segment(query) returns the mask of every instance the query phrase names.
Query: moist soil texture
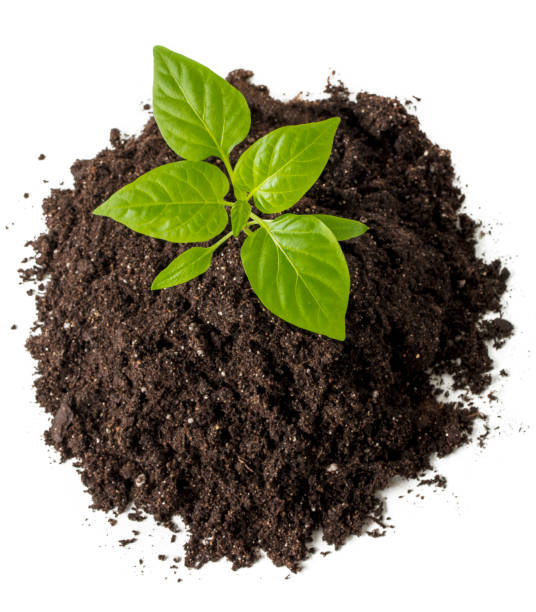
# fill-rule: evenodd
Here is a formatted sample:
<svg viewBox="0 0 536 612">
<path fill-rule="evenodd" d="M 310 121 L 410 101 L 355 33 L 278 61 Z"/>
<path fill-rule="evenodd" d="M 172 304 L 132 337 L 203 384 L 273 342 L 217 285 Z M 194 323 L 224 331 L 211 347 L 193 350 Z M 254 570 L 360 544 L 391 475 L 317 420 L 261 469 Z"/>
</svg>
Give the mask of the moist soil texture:
<svg viewBox="0 0 536 612">
<path fill-rule="evenodd" d="M 273 562 L 296 571 L 310 554 L 312 535 L 319 529 L 327 542 L 339 546 L 384 517 L 380 493 L 396 476 L 412 478 L 429 468 L 432 454 L 445 455 L 468 441 L 477 412 L 468 404 L 444 402 L 432 382 L 434 374 L 452 374 L 455 386 L 479 393 L 489 385 L 491 364 L 486 342 L 500 344 L 513 328 L 499 316 L 508 273 L 498 260 L 487 264 L 475 255 L 476 223 L 462 211 L 463 196 L 456 184 L 450 153 L 429 141 L 416 120 L 398 100 L 365 93 L 351 97 L 342 85 L 328 85 L 326 100 L 282 102 L 271 98 L 267 87 L 250 84 L 251 72 L 237 70 L 227 78 L 244 93 L 252 109 L 252 133 L 233 153 L 234 160 L 254 140 L 279 126 L 342 117 L 329 163 L 319 180 L 292 212 L 332 213 L 365 222 L 371 230 L 362 237 L 342 243 L 352 277 L 346 342 L 339 342 L 295 328 L 269 313 L 252 292 L 241 266 L 237 239 L 216 254 L 209 272 L 185 285 L 157 292 L 149 291 L 153 277 L 186 247 L 142 236 L 111 220 L 92 215 L 92 210 L 119 188 L 154 167 L 178 159 L 162 139 L 152 117 L 138 137 L 123 137 L 117 129 L 111 131 L 111 148 L 73 165 L 74 189 L 54 189 L 43 205 L 48 230 L 31 243 L 36 251 L 34 266 L 22 272 L 23 279 L 41 282 L 37 298 L 38 319 L 27 346 L 37 363 L 36 393 L 38 401 L 52 417 L 45 439 L 65 460 L 73 458 L 96 509 L 145 512 L 166 525 L 179 515 L 188 527 L 185 564 L 192 568 L 225 557 L 237 568 L 251 565 L 263 550 Z M 495 322 L 482 324 L 484 313 L 495 312 Z"/>
</svg>

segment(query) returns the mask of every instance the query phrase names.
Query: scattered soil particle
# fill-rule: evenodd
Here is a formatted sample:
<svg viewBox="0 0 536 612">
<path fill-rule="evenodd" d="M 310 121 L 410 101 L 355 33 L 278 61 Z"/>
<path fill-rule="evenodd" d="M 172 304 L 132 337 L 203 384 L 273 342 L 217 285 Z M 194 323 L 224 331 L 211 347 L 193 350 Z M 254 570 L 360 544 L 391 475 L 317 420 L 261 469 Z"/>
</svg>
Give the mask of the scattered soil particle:
<svg viewBox="0 0 536 612">
<path fill-rule="evenodd" d="M 131 538 L 127 539 L 123 539 L 119 540 L 119 542 L 120 546 L 125 547 L 137 541 L 137 538 Z"/>
<path fill-rule="evenodd" d="M 163 561 L 167 560 L 167 555 L 163 554 L 159 554 L 158 556 L 158 560 Z"/>
<path fill-rule="evenodd" d="M 30 194 L 26 192 L 25 192 L 23 196 L 25 199 L 28 199 Z"/>
<path fill-rule="evenodd" d="M 492 341 L 494 348 L 501 348 L 504 344 L 506 339 L 510 337 L 513 331 L 513 325 L 508 321 L 501 317 L 490 320 L 482 322 L 482 337 L 486 340 Z"/>
<path fill-rule="evenodd" d="M 237 70 L 228 79 L 244 93 L 252 109 L 252 133 L 232 153 L 233 160 L 258 137 L 279 126 L 341 116 L 333 153 L 320 179 L 293 211 L 331 213 L 363 221 L 372 228 L 361 238 L 342 243 L 351 274 L 351 293 L 347 319 L 347 340 L 342 343 L 292 327 L 265 310 L 251 290 L 241 267 L 237 240 L 215 255 L 212 267 L 201 279 L 164 291 L 150 292 L 152 278 L 186 247 L 138 235 L 118 223 L 91 214 L 93 209 L 119 188 L 154 167 L 178 159 L 163 141 L 152 117 L 139 137 L 125 138 L 116 128 L 110 132 L 111 148 L 73 164 L 74 189 L 54 189 L 43 205 L 48 230 L 31 243 L 36 251 L 36 266 L 21 273 L 26 280 L 47 280 L 45 294 L 37 296 L 38 322 L 26 345 L 37 362 L 36 396 L 53 420 L 45 439 L 66 459 L 75 458 L 96 509 L 126 511 L 134 504 L 166 525 L 178 514 L 189 528 L 185 562 L 191 568 L 225 557 L 237 568 L 253 564 L 263 549 L 274 563 L 298 571 L 315 530 L 321 529 L 325 541 L 339 547 L 352 535 L 362 534 L 371 516 L 381 519 L 384 509 L 379 493 L 397 476 L 414 478 L 429 467 L 432 454 L 446 455 L 467 441 L 475 421 L 466 405 L 439 401 L 429 374 L 452 374 L 456 386 L 480 393 L 489 383 L 492 364 L 485 342 L 502 341 L 513 329 L 503 318 L 481 325 L 482 316 L 489 311 L 499 312 L 509 273 L 498 260 L 487 264 L 475 254 L 475 222 L 461 209 L 464 197 L 457 186 L 449 152 L 432 143 L 421 130 L 417 119 L 397 100 L 366 93 L 351 99 L 343 85 L 328 85 L 326 100 L 281 102 L 271 98 L 267 88 L 249 83 L 250 72 Z"/>
<path fill-rule="evenodd" d="M 127 514 L 128 519 L 135 522 L 140 522 L 145 521 L 147 517 L 144 515 L 142 513 L 139 509 L 137 509 Z"/>
<path fill-rule="evenodd" d="M 10 329 L 13 330 L 19 329 L 18 328 L 16 324 L 15 324 L 13 324 Z"/>
<path fill-rule="evenodd" d="M 440 488 L 445 489 L 447 485 L 447 479 L 443 476 L 438 474 L 432 478 L 420 480 L 417 486 L 422 486 L 426 485 L 431 486 L 435 486 L 436 488 Z"/>
<path fill-rule="evenodd" d="M 50 438 L 54 443 L 58 443 L 62 441 L 65 435 L 65 433 L 72 421 L 73 417 L 72 407 L 73 394 L 66 393 L 62 398 L 60 405 L 53 418 L 49 431 Z"/>
<path fill-rule="evenodd" d="M 480 448 L 484 448 L 486 444 L 486 442 L 492 430 L 490 426 L 489 426 L 487 422 L 484 422 L 484 432 L 478 436 L 478 444 Z"/>
<path fill-rule="evenodd" d="M 110 519 L 109 517 L 108 522 L 111 526 L 116 526 L 118 522 L 117 519 L 111 518 Z"/>
<path fill-rule="evenodd" d="M 174 533 L 171 537 L 170 541 L 171 543 L 175 543 L 177 539 L 177 537 Z"/>
<path fill-rule="evenodd" d="M 38 160 L 44 160 L 46 158 L 45 154 L 41 153 L 38 157 Z"/>
<path fill-rule="evenodd" d="M 149 110 L 151 109 L 151 105 L 149 103 L 145 103 L 143 106 L 143 110 Z"/>
<path fill-rule="evenodd" d="M 169 530 L 176 534 L 181 532 L 180 528 L 176 525 L 172 519 L 171 519 L 167 521 L 163 521 L 162 524 L 166 526 Z"/>
<path fill-rule="evenodd" d="M 377 517 L 373 516 L 370 516 L 369 519 L 379 525 L 382 529 L 386 529 L 386 526 L 384 522 Z"/>
</svg>

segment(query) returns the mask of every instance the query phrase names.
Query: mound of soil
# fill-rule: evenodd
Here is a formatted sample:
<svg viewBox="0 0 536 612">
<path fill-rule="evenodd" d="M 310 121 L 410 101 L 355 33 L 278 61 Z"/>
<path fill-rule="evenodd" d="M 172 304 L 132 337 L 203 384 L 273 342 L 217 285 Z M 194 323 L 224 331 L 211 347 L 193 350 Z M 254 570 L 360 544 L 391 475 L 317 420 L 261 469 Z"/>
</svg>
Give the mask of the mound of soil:
<svg viewBox="0 0 536 612">
<path fill-rule="evenodd" d="M 485 341 L 500 342 L 512 329 L 502 318 L 484 327 L 480 322 L 484 312 L 499 311 L 508 273 L 497 260 L 488 265 L 475 256 L 475 222 L 460 211 L 464 196 L 455 185 L 450 153 L 433 144 L 419 128 L 419 123 L 399 101 L 361 92 L 354 101 L 342 86 L 328 86 L 329 99 L 283 103 L 271 98 L 266 87 L 249 84 L 251 73 L 236 70 L 228 79 L 244 93 L 252 109 L 252 134 L 234 153 L 235 158 L 257 138 L 278 126 L 342 117 L 332 156 L 321 178 L 294 211 L 334 213 L 366 222 L 372 229 L 363 237 L 342 244 L 353 281 L 344 344 L 295 328 L 267 312 L 250 289 L 239 259 L 239 241 L 234 241 L 215 256 L 213 267 L 199 280 L 160 292 L 149 291 L 153 277 L 181 251 L 182 247 L 139 235 L 91 211 L 121 186 L 154 167 L 177 159 L 164 143 L 152 118 L 138 137 L 122 138 L 118 130 L 111 131 L 111 146 L 92 159 L 73 163 L 74 190 L 55 189 L 43 204 L 48 230 L 32 243 L 36 252 L 36 266 L 23 274 L 26 279 L 49 280 L 37 299 L 38 321 L 27 345 L 37 364 L 37 400 L 53 417 L 45 439 L 66 459 L 75 458 L 96 509 L 126 511 L 132 504 L 165 523 L 180 514 L 190 531 L 185 564 L 194 568 L 226 556 L 236 568 L 252 564 L 263 549 L 274 563 L 298 570 L 314 531 L 320 528 L 326 541 L 341 546 L 350 535 L 359 535 L 372 518 L 381 519 L 383 508 L 378 494 L 394 476 L 414 477 L 428 467 L 431 454 L 446 455 L 467 441 L 476 414 L 467 407 L 441 402 L 431 382 L 432 373 L 452 373 L 457 385 L 480 393 L 488 384 L 491 365 Z"/>
</svg>

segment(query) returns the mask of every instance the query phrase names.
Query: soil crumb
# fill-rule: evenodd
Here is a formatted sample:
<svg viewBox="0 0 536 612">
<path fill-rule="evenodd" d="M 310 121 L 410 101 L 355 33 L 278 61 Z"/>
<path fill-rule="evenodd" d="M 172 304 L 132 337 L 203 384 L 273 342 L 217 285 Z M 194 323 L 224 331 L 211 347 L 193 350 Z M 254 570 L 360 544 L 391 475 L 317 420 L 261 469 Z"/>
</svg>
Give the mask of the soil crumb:
<svg viewBox="0 0 536 612">
<path fill-rule="evenodd" d="M 447 479 L 443 475 L 437 474 L 432 478 L 420 480 L 417 486 L 433 486 L 437 488 L 445 489 L 447 485 Z"/>
<path fill-rule="evenodd" d="M 137 509 L 127 514 L 128 519 L 135 522 L 143 522 L 147 517 L 142 514 L 139 509 Z"/>
<path fill-rule="evenodd" d="M 36 396 L 53 420 L 45 438 L 65 459 L 75 458 L 95 508 L 126 513 L 136 521 L 151 515 L 166 526 L 179 515 L 188 527 L 185 565 L 196 568 L 225 556 L 235 569 L 253 564 L 263 550 L 275 564 L 297 572 L 306 557 L 314 531 L 321 530 L 325 542 L 340 547 L 350 536 L 365 533 L 371 516 L 381 521 L 385 508 L 379 494 L 397 476 L 415 478 L 429 467 L 432 454 L 446 455 L 468 441 L 475 418 L 468 405 L 440 402 L 430 374 L 452 374 L 457 387 L 480 393 L 489 385 L 492 365 L 486 342 L 502 343 L 513 328 L 499 316 L 508 273 L 499 260 L 488 264 L 475 256 L 475 222 L 461 209 L 464 197 L 456 184 L 450 153 L 431 142 L 421 130 L 417 119 L 397 100 L 366 93 L 351 97 L 343 85 L 327 85 L 328 98 L 317 102 L 298 98 L 286 103 L 271 98 L 267 87 L 250 84 L 251 71 L 237 70 L 227 78 L 244 93 L 252 109 L 252 133 L 233 152 L 233 161 L 257 138 L 279 126 L 342 117 L 333 152 L 323 175 L 292 212 L 330 213 L 362 221 L 372 229 L 361 238 L 341 243 L 351 272 L 351 294 L 347 318 L 347 340 L 342 343 L 292 327 L 265 310 L 250 289 L 239 259 L 239 240 L 217 253 L 211 268 L 200 280 L 156 293 L 149 289 L 154 276 L 187 247 L 144 237 L 111 220 L 92 215 L 92 210 L 119 188 L 155 166 L 178 160 L 162 139 L 152 117 L 138 137 L 123 137 L 117 128 L 111 131 L 111 148 L 73 164 L 74 189 L 54 189 L 43 204 L 48 230 L 31 243 L 36 251 L 36 266 L 22 273 L 25 280 L 47 280 L 43 295 L 37 295 L 38 319 L 26 345 L 37 362 Z M 482 324 L 484 313 L 498 313 L 493 323 Z"/>
<path fill-rule="evenodd" d="M 136 542 L 137 540 L 137 538 L 130 538 L 128 539 L 123 539 L 119 540 L 119 542 L 120 546 L 125 547 L 130 545 L 131 544 Z"/>
</svg>

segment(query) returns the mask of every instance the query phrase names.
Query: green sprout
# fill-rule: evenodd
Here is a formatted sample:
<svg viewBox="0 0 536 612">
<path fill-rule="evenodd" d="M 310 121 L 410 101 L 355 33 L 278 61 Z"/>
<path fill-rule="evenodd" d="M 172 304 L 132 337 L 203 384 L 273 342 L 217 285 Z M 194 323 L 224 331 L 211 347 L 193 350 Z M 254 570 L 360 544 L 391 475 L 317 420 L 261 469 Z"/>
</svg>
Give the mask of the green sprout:
<svg viewBox="0 0 536 612">
<path fill-rule="evenodd" d="M 197 62 L 157 45 L 154 49 L 153 107 L 155 119 L 165 141 L 183 161 L 166 164 L 148 172 L 119 190 L 94 210 L 95 214 L 109 217 L 142 234 L 177 243 L 203 243 L 219 236 L 228 227 L 230 207 L 231 230 L 208 247 L 195 246 L 183 252 L 155 277 L 151 289 L 159 290 L 184 283 L 204 273 L 210 266 L 213 253 L 228 240 L 244 232 L 246 236 L 241 247 L 241 258 L 246 275 L 255 293 L 266 308 L 282 319 L 301 328 L 339 340 L 345 340 L 345 316 L 349 301 L 350 275 L 339 241 L 361 236 L 368 228 L 363 223 L 330 215 L 285 213 L 274 218 L 264 218 L 259 215 L 280 213 L 295 205 L 319 178 L 331 154 L 334 136 L 340 121 L 338 117 L 312 123 L 281 127 L 260 138 L 241 155 L 234 167 L 230 163 L 231 150 L 248 136 L 251 123 L 250 109 L 242 93 L 225 80 Z M 229 177 L 216 166 L 202 160 L 214 156 L 222 160 Z M 232 183 L 235 202 L 225 201 Z"/>
</svg>

